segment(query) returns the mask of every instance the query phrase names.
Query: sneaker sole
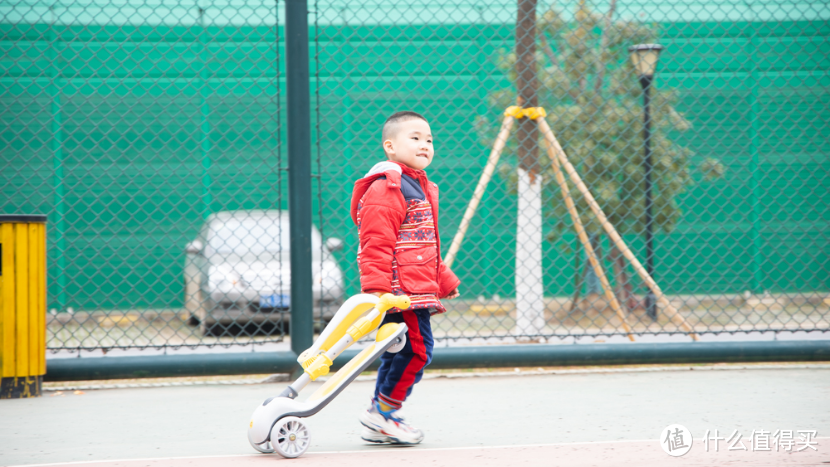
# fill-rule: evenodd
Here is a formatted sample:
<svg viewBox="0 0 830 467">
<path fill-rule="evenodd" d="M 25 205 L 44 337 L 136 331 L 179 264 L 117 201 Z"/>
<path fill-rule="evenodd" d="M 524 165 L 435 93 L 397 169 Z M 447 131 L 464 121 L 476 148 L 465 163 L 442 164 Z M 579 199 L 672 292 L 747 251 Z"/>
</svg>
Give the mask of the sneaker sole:
<svg viewBox="0 0 830 467">
<path fill-rule="evenodd" d="M 397 438 L 378 431 L 378 427 L 374 427 L 369 425 L 362 420 L 359 422 L 365 427 L 372 430 L 383 434 L 388 437 L 390 441 L 372 441 L 361 437 L 364 441 L 373 442 L 371 443 L 381 444 L 385 443 L 403 445 L 413 445 L 420 444 L 423 439 L 413 442 L 404 441 Z"/>
<path fill-rule="evenodd" d="M 370 439 L 363 437 L 361 437 L 362 440 L 369 443 L 378 444 L 392 444 L 393 442 L 390 437 L 386 439 L 385 440 L 379 439 Z"/>
<path fill-rule="evenodd" d="M 379 428 L 381 428 L 375 425 L 374 426 L 369 424 L 361 419 L 360 422 L 363 427 L 364 425 L 364 427 L 374 431 L 380 433 Z"/>
<path fill-rule="evenodd" d="M 390 438 L 374 429 L 367 427 L 364 424 L 365 429 L 363 434 L 361 434 L 361 439 L 366 442 L 376 444 L 389 444 L 392 442 Z M 371 437 L 366 437 L 366 431 L 371 432 L 367 435 Z"/>
</svg>

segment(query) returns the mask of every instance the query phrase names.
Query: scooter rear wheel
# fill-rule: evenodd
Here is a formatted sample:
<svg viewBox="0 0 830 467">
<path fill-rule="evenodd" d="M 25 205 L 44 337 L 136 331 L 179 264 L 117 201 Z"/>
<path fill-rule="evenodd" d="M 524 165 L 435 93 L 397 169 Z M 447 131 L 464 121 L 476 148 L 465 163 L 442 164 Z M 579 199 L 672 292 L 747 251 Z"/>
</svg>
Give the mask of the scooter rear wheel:
<svg viewBox="0 0 830 467">
<path fill-rule="evenodd" d="M 276 453 L 286 458 L 295 458 L 304 454 L 310 445 L 310 434 L 308 429 L 300 418 L 292 416 L 278 420 L 271 430 L 270 443 Z"/>
<path fill-rule="evenodd" d="M 397 353 L 401 351 L 404 347 L 406 343 L 406 334 L 402 334 L 399 338 L 399 341 L 387 349 L 388 354 L 389 353 Z"/>
</svg>

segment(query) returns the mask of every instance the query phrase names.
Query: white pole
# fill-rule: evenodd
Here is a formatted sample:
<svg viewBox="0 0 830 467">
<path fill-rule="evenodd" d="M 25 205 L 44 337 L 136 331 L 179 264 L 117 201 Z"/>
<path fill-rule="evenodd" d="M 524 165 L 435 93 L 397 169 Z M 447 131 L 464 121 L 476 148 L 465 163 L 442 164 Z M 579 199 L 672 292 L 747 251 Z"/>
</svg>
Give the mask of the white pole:
<svg viewBox="0 0 830 467">
<path fill-rule="evenodd" d="M 532 180 L 530 172 L 518 168 L 518 202 L 516 248 L 515 284 L 516 290 L 516 326 L 513 334 L 528 335 L 540 334 L 544 326 L 544 309 L 542 271 L 542 204 L 541 199 L 542 191 L 541 176 L 535 175 Z"/>
</svg>

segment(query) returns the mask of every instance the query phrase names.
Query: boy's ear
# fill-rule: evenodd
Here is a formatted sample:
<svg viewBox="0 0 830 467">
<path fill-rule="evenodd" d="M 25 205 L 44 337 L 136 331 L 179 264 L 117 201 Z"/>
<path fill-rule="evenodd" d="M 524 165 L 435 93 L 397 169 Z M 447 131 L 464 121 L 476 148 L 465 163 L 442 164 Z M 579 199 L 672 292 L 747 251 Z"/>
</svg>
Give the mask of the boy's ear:
<svg viewBox="0 0 830 467">
<path fill-rule="evenodd" d="M 387 158 L 390 154 L 394 154 L 394 148 L 393 144 L 391 140 L 388 139 L 383 142 L 383 148 L 387 156 Z"/>
</svg>

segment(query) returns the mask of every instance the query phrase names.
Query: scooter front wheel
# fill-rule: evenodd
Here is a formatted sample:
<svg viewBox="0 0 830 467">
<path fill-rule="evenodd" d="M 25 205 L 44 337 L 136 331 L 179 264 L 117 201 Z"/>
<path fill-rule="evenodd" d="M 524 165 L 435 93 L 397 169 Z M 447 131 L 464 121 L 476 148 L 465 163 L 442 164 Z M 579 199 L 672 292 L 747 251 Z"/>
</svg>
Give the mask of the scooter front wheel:
<svg viewBox="0 0 830 467">
<path fill-rule="evenodd" d="M 286 458 L 295 458 L 304 454 L 310 445 L 310 434 L 308 429 L 299 417 L 290 416 L 279 420 L 272 428 L 270 438 L 270 444 L 278 454 Z"/>
</svg>

